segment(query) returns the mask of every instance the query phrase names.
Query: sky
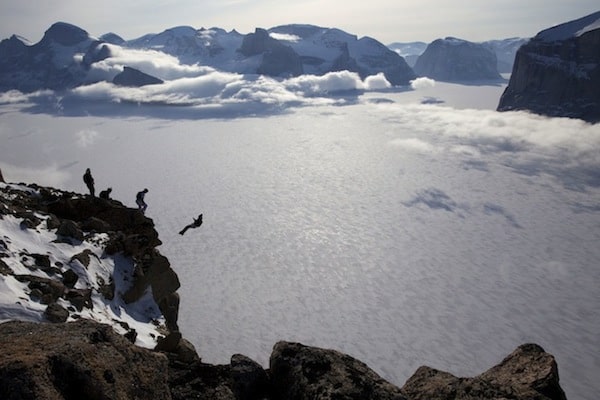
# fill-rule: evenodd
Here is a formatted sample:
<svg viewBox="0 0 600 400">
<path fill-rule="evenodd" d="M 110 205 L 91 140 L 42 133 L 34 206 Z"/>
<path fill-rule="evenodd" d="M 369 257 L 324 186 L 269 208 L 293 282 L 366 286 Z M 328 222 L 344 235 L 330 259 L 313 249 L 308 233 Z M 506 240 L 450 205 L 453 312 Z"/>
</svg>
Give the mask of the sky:
<svg viewBox="0 0 600 400">
<path fill-rule="evenodd" d="M 543 29 L 587 15 L 600 10 L 597 0 L 532 0 L 525 2 L 521 0 L 456 0 L 452 1 L 432 0 L 370 0 L 347 0 L 342 3 L 336 0 L 301 0 L 290 2 L 271 0 L 164 0 L 160 1 L 138 0 L 123 2 L 119 0 L 92 1 L 82 0 L 37 1 L 31 0 L 15 1 L 0 0 L 0 38 L 4 39 L 16 34 L 36 44 L 55 21 L 67 22 L 78 26 L 95 37 L 112 31 L 125 39 L 133 39 L 148 33 L 157 33 L 172 27 L 186 25 L 196 28 L 218 27 L 228 30 L 234 29 L 243 34 L 253 32 L 256 27 L 266 28 L 293 23 L 300 23 L 340 29 L 358 36 L 370 36 L 384 43 L 419 41 L 430 42 L 436 39 L 451 36 L 473 41 L 480 41 L 513 37 L 531 37 Z"/>
</svg>

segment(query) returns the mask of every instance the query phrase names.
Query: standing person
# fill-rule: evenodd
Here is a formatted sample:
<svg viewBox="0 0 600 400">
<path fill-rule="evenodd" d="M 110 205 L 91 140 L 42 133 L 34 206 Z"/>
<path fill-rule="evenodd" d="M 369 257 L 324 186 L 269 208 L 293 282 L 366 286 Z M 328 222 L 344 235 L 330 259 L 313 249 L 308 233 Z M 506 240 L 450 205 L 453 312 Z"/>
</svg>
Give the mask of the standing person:
<svg viewBox="0 0 600 400">
<path fill-rule="evenodd" d="M 194 219 L 192 223 L 184 227 L 179 233 L 180 235 L 184 235 L 184 234 L 188 229 L 192 228 L 196 228 L 202 225 L 203 214 L 200 214 L 197 219 Z"/>
<path fill-rule="evenodd" d="M 148 191 L 147 187 L 141 191 L 137 193 L 136 198 L 136 204 L 137 204 L 140 211 L 144 214 L 145 214 L 145 210 L 147 209 L 147 205 L 144 200 L 145 196 L 145 195 Z"/>
<path fill-rule="evenodd" d="M 91 174 L 90 168 L 87 168 L 85 174 L 83 175 L 83 179 L 88 188 L 92 197 L 95 195 L 94 184 L 94 179 Z"/>
</svg>

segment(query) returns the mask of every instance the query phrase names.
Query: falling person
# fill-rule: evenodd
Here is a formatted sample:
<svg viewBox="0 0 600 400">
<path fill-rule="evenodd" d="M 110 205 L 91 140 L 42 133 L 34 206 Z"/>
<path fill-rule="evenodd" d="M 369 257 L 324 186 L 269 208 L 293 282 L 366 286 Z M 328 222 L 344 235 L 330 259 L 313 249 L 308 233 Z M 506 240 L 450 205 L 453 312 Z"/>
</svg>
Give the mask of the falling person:
<svg viewBox="0 0 600 400">
<path fill-rule="evenodd" d="M 184 227 L 179 233 L 180 235 L 184 235 L 184 234 L 188 229 L 192 228 L 196 228 L 202 225 L 203 220 L 203 214 L 201 214 L 197 217 L 199 218 L 194 219 L 193 223 L 190 224 Z"/>
</svg>

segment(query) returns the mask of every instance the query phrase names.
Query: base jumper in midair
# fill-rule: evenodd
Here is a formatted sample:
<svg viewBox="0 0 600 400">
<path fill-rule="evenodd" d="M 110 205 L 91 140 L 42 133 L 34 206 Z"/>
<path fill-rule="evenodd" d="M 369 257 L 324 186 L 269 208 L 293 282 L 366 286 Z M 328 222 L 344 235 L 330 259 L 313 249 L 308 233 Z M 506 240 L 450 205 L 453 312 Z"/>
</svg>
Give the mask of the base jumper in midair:
<svg viewBox="0 0 600 400">
<path fill-rule="evenodd" d="M 203 214 L 201 214 L 197 217 L 199 218 L 194 219 L 193 223 L 190 224 L 184 227 L 179 233 L 180 235 L 184 235 L 184 234 L 187 230 L 191 228 L 195 228 L 199 227 L 202 223 Z"/>
</svg>

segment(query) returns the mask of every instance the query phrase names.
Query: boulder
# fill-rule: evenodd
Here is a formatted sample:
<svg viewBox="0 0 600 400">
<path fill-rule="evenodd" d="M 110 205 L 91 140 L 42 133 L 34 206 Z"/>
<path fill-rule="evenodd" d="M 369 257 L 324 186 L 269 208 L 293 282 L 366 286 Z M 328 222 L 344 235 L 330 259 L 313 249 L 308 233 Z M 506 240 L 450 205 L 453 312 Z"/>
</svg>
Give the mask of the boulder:
<svg viewBox="0 0 600 400">
<path fill-rule="evenodd" d="M 270 371 L 274 398 L 294 400 L 332 399 L 393 400 L 405 400 L 399 388 L 386 381 L 362 362 L 337 351 L 310 347 L 298 343 L 278 342 L 274 347 L 270 360 Z"/>
<path fill-rule="evenodd" d="M 447 373 L 426 366 L 420 367 L 402 388 L 402 392 L 409 400 L 453 400 L 486 399 L 539 400 L 567 400 L 560 386 L 557 368 L 554 357 L 544 351 L 540 346 L 533 344 L 525 344 L 519 347 L 498 365 L 480 375 L 473 378 L 459 378 Z"/>
<path fill-rule="evenodd" d="M 164 355 L 134 346 L 123 337 L 115 333 L 110 326 L 87 320 L 81 320 L 76 322 L 51 324 L 24 322 L 7 322 L 0 325 L 0 345 L 2 352 L 0 359 L 0 399 L 57 399 L 88 399 L 92 400 L 109 399 L 156 399 L 171 399 L 169 388 L 167 382 L 167 359 Z"/>
<path fill-rule="evenodd" d="M 269 391 L 269 378 L 265 370 L 259 364 L 248 357 L 240 354 L 236 354 L 231 357 L 231 376 L 233 383 L 233 390 L 237 400 L 259 400 L 268 397 Z"/>
</svg>

